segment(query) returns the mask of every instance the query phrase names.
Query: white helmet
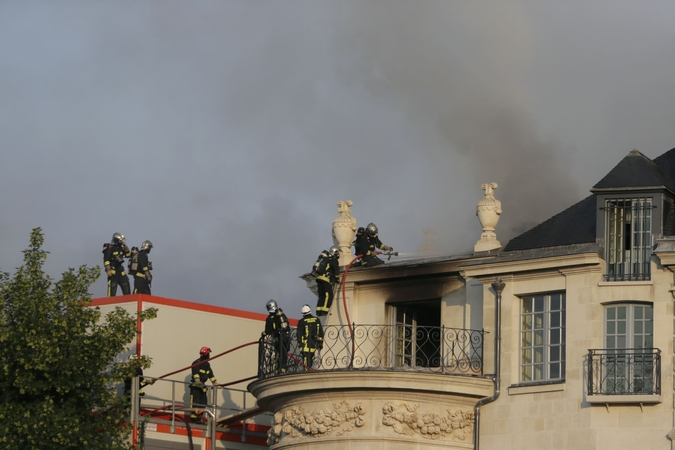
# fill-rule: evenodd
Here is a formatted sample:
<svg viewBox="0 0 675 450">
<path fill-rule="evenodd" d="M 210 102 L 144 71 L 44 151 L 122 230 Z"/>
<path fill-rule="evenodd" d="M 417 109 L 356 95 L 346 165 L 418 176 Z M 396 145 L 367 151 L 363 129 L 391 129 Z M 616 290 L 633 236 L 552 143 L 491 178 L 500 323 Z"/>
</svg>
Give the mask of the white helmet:
<svg viewBox="0 0 675 450">
<path fill-rule="evenodd" d="M 278 310 L 278 306 L 276 301 L 272 299 L 267 302 L 266 307 L 267 311 L 271 314 L 273 314 Z"/>
<path fill-rule="evenodd" d="M 309 305 L 306 304 L 302 306 L 301 311 L 301 312 L 303 316 L 310 315 L 311 313 L 311 309 Z"/>
</svg>

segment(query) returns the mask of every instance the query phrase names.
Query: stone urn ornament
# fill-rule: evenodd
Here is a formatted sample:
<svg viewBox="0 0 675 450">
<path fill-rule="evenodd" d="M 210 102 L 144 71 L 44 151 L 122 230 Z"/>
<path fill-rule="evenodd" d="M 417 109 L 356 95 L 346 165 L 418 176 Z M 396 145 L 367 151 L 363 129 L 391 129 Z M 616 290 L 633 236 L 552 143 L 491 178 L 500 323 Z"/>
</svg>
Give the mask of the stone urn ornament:
<svg viewBox="0 0 675 450">
<path fill-rule="evenodd" d="M 495 182 L 481 184 L 481 188 L 486 192 L 484 198 L 478 202 L 476 213 L 483 229 L 480 240 L 478 240 L 474 247 L 474 252 L 484 252 L 496 249 L 501 248 L 501 244 L 497 239 L 495 228 L 502 212 L 501 207 L 501 202 L 494 198 L 494 191 L 499 185 Z"/>
<path fill-rule="evenodd" d="M 346 266 L 351 262 L 352 258 L 351 245 L 354 239 L 357 228 L 357 223 L 356 219 L 352 217 L 350 207 L 354 203 L 350 200 L 337 202 L 339 216 L 333 220 L 332 231 L 334 244 L 340 248 L 340 255 L 339 262 L 340 266 Z"/>
</svg>

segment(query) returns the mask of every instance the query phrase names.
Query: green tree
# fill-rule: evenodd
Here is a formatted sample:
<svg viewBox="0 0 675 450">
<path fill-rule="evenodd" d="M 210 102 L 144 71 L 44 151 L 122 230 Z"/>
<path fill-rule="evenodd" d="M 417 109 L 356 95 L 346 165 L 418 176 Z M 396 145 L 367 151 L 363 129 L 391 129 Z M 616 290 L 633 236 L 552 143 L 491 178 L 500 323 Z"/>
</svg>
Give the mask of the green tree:
<svg viewBox="0 0 675 450">
<path fill-rule="evenodd" d="M 118 307 L 103 318 L 98 308 L 91 307 L 90 287 L 100 275 L 100 267 L 68 269 L 56 283 L 42 270 L 48 253 L 42 249 L 44 238 L 41 228 L 32 229 L 29 248 L 24 251 L 24 263 L 13 276 L 5 272 L 0 273 L 0 449 L 128 449 L 129 425 L 125 399 L 117 395 L 116 385 L 133 372 L 128 361 L 118 361 L 118 355 L 129 348 L 136 335 L 136 317 Z M 142 320 L 156 317 L 156 309 L 142 312 Z M 144 366 L 150 365 L 148 359 L 142 359 Z"/>
</svg>

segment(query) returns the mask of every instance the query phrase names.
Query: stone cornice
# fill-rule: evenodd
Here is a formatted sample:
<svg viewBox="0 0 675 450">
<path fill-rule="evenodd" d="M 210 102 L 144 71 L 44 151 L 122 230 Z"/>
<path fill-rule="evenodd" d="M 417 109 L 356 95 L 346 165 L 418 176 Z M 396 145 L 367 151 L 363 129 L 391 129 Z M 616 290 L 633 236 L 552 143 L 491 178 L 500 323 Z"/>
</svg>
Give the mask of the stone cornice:
<svg viewBox="0 0 675 450">
<path fill-rule="evenodd" d="M 343 392 L 347 390 L 384 391 L 404 391 L 437 395 L 442 394 L 477 399 L 493 395 L 493 382 L 487 378 L 429 373 L 394 371 L 366 371 L 352 370 L 309 373 L 280 376 L 256 381 L 249 384 L 248 389 L 258 400 L 258 404 L 265 409 L 270 409 L 270 404 L 283 398 L 291 398 L 313 394 L 321 395 L 325 393 L 327 397 L 333 397 L 335 392 Z"/>
<path fill-rule="evenodd" d="M 550 270 L 560 270 L 567 267 L 597 265 L 602 262 L 597 253 L 581 253 L 532 259 L 518 260 L 513 260 L 491 263 L 487 263 L 477 266 L 466 266 L 462 267 L 462 273 L 465 278 L 471 278 L 492 277 L 505 274 L 514 274 L 518 272 Z"/>
</svg>

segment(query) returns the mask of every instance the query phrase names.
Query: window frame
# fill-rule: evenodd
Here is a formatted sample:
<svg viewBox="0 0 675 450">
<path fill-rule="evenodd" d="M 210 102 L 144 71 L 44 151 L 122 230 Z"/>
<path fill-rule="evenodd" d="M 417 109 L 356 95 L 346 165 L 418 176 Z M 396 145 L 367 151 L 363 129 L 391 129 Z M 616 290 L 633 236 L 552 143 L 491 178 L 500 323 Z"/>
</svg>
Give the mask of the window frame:
<svg viewBox="0 0 675 450">
<path fill-rule="evenodd" d="M 605 197 L 601 198 L 603 215 L 602 228 L 602 234 L 605 247 L 604 255 L 606 263 L 605 280 L 610 281 L 651 281 L 651 256 L 654 237 L 661 229 L 661 223 L 658 219 L 657 213 L 658 206 L 662 200 L 661 196 L 645 193 L 633 195 Z"/>
<path fill-rule="evenodd" d="M 520 385 L 564 382 L 566 375 L 566 294 L 564 290 L 544 293 L 521 296 L 519 298 L 519 368 L 518 377 Z M 537 361 L 536 348 L 541 348 L 541 361 Z M 537 378 L 537 365 L 541 365 L 541 376 Z M 558 373 L 552 373 L 554 365 L 558 365 Z M 537 320 L 541 320 L 541 327 L 536 326 Z M 541 302 L 541 309 L 537 303 L 539 298 Z M 556 330 L 558 334 L 557 341 L 554 334 Z M 558 304 L 556 308 L 554 302 L 557 298 Z M 524 304 L 529 301 L 529 308 Z M 537 336 L 537 331 L 541 331 L 540 336 Z M 541 344 L 536 340 L 541 337 Z M 557 322 L 554 316 L 558 313 Z M 541 318 L 536 317 L 541 314 Z M 557 350 L 557 359 L 555 354 Z"/>
</svg>

